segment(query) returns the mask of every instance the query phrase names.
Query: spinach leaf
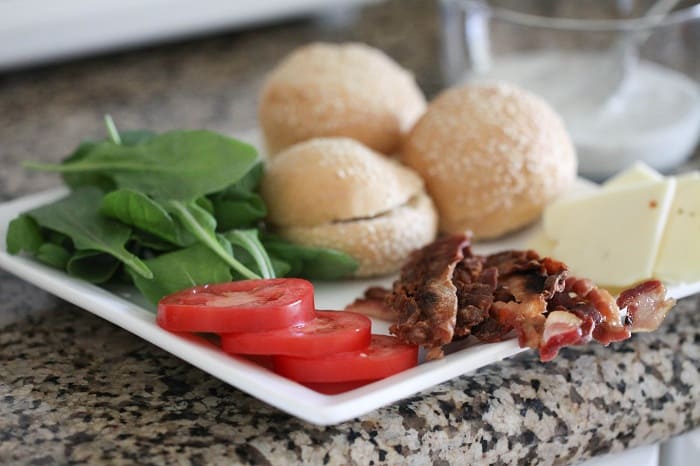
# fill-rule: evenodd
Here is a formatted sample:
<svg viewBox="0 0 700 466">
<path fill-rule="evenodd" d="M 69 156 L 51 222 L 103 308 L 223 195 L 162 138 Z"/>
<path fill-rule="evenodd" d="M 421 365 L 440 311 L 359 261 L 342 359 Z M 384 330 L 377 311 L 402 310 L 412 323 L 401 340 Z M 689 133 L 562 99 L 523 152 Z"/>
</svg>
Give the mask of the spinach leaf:
<svg viewBox="0 0 700 466">
<path fill-rule="evenodd" d="M 33 163 L 27 165 L 33 168 L 64 173 L 96 173 L 110 176 L 119 187 L 140 191 L 154 198 L 188 202 L 204 195 L 219 191 L 240 179 L 250 170 L 257 160 L 257 153 L 253 147 L 239 141 L 211 132 L 200 131 L 173 131 L 156 136 L 144 143 L 132 146 L 121 145 L 110 142 L 101 142 L 89 151 L 88 156 L 76 161 L 71 161 L 58 165 Z"/>
<path fill-rule="evenodd" d="M 145 261 L 147 265 L 153 272 L 154 276 L 153 280 L 146 280 L 141 276 L 129 270 L 135 285 L 144 296 L 152 303 L 156 303 L 164 296 L 192 286 L 230 281 L 232 277 L 229 266 L 209 249 L 201 244 L 197 244 L 192 246 L 156 257 Z"/>
<path fill-rule="evenodd" d="M 161 252 L 171 251 L 179 248 L 179 246 L 175 245 L 170 242 L 163 240 L 156 236 L 146 232 L 134 228 L 131 235 L 131 242 L 136 254 L 140 257 L 144 258 L 144 249 Z"/>
<path fill-rule="evenodd" d="M 102 201 L 101 212 L 107 216 L 144 231 L 175 245 L 183 246 L 194 243 L 194 238 L 177 222 L 171 216 L 161 205 L 143 193 L 128 189 L 120 189 L 106 194 Z"/>
<path fill-rule="evenodd" d="M 211 196 L 220 232 L 238 228 L 248 228 L 254 226 L 267 215 L 267 208 L 262 198 L 255 192 L 262 178 L 263 172 L 263 162 L 258 162 L 244 177 L 234 184 Z"/>
<path fill-rule="evenodd" d="M 247 228 L 253 226 L 267 215 L 267 211 L 265 203 L 258 194 L 242 190 L 232 187 L 218 194 L 213 197 L 213 202 L 215 214 L 221 231 L 225 231 L 238 228 Z"/>
<path fill-rule="evenodd" d="M 79 173 L 65 173 L 62 175 L 65 183 L 72 189 L 76 189 L 83 186 L 95 186 L 99 188 L 104 192 L 108 192 L 116 188 L 115 181 L 107 174 L 96 172 L 81 172 Z M 129 146 L 133 146 L 147 142 L 155 137 L 156 133 L 144 130 L 137 131 L 125 131 L 119 133 L 122 145 Z M 78 162 L 89 159 L 91 153 L 102 141 L 88 141 L 81 142 L 74 152 L 64 159 L 63 164 Z"/>
<path fill-rule="evenodd" d="M 111 255 L 97 251 L 89 250 L 79 250 L 69 259 L 66 265 L 66 270 L 69 275 L 76 277 L 89 282 L 98 284 L 107 282 L 113 277 L 120 265 L 120 261 Z"/>
<path fill-rule="evenodd" d="M 358 267 L 357 261 L 349 255 L 336 250 L 303 246 L 290 243 L 278 237 L 266 234 L 261 240 L 271 257 L 287 262 L 291 268 L 288 275 L 320 280 L 332 280 L 346 277 L 353 273 Z"/>
<path fill-rule="evenodd" d="M 235 186 L 237 189 L 250 192 L 255 192 L 258 188 L 262 180 L 264 172 L 264 165 L 262 161 L 258 161 L 243 177 L 231 186 Z"/>
<path fill-rule="evenodd" d="M 64 269 L 71 255 L 69 251 L 60 244 L 64 241 L 65 236 L 57 233 L 47 231 L 49 240 L 46 242 L 39 226 L 33 218 L 26 214 L 22 214 L 9 223 L 7 235 L 7 251 L 11 254 L 17 254 L 22 251 L 33 254 L 38 261 L 55 268 Z M 58 244 L 51 242 L 55 238 Z"/>
<path fill-rule="evenodd" d="M 109 136 L 109 140 L 117 144 L 122 144 L 120 135 L 112 118 L 108 113 L 104 117 L 104 122 Z"/>
<path fill-rule="evenodd" d="M 252 256 L 244 249 L 236 245 L 232 245 L 234 257 L 248 268 L 260 273 L 256 263 Z M 292 267 L 288 263 L 270 256 L 270 262 L 271 262 L 275 277 L 282 277 L 287 276 Z M 233 280 L 241 280 L 246 278 L 232 270 Z"/>
<path fill-rule="evenodd" d="M 49 242 L 41 245 L 38 249 L 35 256 L 37 260 L 49 266 L 59 269 L 65 270 L 68 262 L 71 256 L 70 252 L 65 248 L 59 245 Z"/>
<path fill-rule="evenodd" d="M 261 278 L 234 258 L 230 250 L 227 250 L 221 243 L 215 232 L 216 228 L 216 222 L 215 218 L 195 202 L 184 203 L 179 201 L 169 201 L 167 205 L 171 211 L 187 230 L 201 243 L 207 247 L 241 275 L 248 279 Z"/>
<path fill-rule="evenodd" d="M 119 136 L 121 141 L 121 145 L 128 146 L 133 146 L 146 143 L 150 141 L 156 137 L 157 133 L 147 130 L 131 130 L 127 131 L 120 131 Z"/>
<path fill-rule="evenodd" d="M 202 197 L 197 198 L 195 202 L 200 207 L 205 210 L 209 213 L 213 215 L 215 214 L 214 206 L 213 202 L 207 197 L 206 196 L 202 196 Z"/>
<path fill-rule="evenodd" d="M 73 190 L 87 186 L 92 186 L 100 188 L 104 193 L 116 188 L 114 181 L 109 176 L 96 172 L 87 172 L 83 173 L 63 173 L 62 177 L 65 183 Z M 98 142 L 88 141 L 83 141 L 74 152 L 65 159 L 63 163 L 72 163 L 80 161 L 88 157 L 89 153 L 97 146 Z"/>
<path fill-rule="evenodd" d="M 274 271 L 274 277 L 283 277 L 288 276 L 289 273 L 291 269 L 291 265 L 284 261 L 274 257 L 269 257 Z"/>
<path fill-rule="evenodd" d="M 17 254 L 22 251 L 28 252 L 34 254 L 36 253 L 44 241 L 40 228 L 36 221 L 26 214 L 22 214 L 9 223 L 6 239 L 6 245 L 7 251 L 11 254 Z"/>
<path fill-rule="evenodd" d="M 72 240 L 66 235 L 62 233 L 52 230 L 47 229 L 42 232 L 45 238 L 46 237 L 48 242 L 58 245 L 67 250 L 73 250 L 73 245 Z"/>
<path fill-rule="evenodd" d="M 258 230 L 253 229 L 247 230 L 233 230 L 228 232 L 223 236 L 232 243 L 231 244 L 239 247 L 246 251 L 253 260 L 262 277 L 265 278 L 275 278 L 275 272 L 269 256 L 258 238 Z"/>
<path fill-rule="evenodd" d="M 101 142 L 89 151 L 87 156 L 79 160 L 58 165 L 32 164 L 34 168 L 57 171 L 63 173 L 96 173 L 110 176 L 119 188 L 133 190 L 149 196 L 162 205 L 179 220 L 183 227 L 240 273 L 249 278 L 259 278 L 230 255 L 226 254 L 215 235 L 216 219 L 206 210 L 210 203 L 204 199 L 203 207 L 195 201 L 206 195 L 221 190 L 240 179 L 254 166 L 258 156 L 254 148 L 244 143 L 208 131 L 175 131 L 154 137 L 143 143 L 133 146 L 122 145 L 118 134 L 108 118 L 108 124 L 113 142 Z"/>
<path fill-rule="evenodd" d="M 125 245 L 129 239 L 131 230 L 128 226 L 102 216 L 99 212 L 101 204 L 102 193 L 99 189 L 92 187 L 84 187 L 72 192 L 66 197 L 57 201 L 32 210 L 26 213 L 42 227 L 57 231 L 70 237 L 76 249 L 83 249 L 100 251 L 111 255 L 118 259 L 139 274 L 150 279 L 153 275 L 146 265 L 137 257 L 126 250 Z"/>
</svg>

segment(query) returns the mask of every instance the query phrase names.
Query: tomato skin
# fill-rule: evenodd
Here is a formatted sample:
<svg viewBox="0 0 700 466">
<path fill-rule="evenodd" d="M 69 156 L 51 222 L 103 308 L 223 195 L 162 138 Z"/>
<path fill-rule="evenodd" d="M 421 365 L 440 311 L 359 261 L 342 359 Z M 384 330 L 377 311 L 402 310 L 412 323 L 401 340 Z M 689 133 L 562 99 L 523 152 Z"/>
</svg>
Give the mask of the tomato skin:
<svg viewBox="0 0 700 466">
<path fill-rule="evenodd" d="M 274 369 L 272 356 L 266 355 L 236 355 L 239 357 L 271 371 Z"/>
<path fill-rule="evenodd" d="M 303 357 L 318 357 L 329 354 L 363 349 L 369 346 L 371 334 L 371 320 L 364 315 L 345 311 L 316 311 L 317 318 L 304 324 L 286 328 L 252 333 L 254 332 L 221 334 L 221 344 L 224 351 L 231 354 L 283 355 Z"/>
<path fill-rule="evenodd" d="M 238 332 L 254 332 L 287 327 L 310 321 L 315 317 L 313 290 L 312 284 L 305 280 L 293 278 L 246 280 L 193 287 L 164 297 L 158 304 L 157 323 L 164 329 L 175 332 L 208 332 L 215 333 Z"/>
<path fill-rule="evenodd" d="M 306 358 L 283 356 L 277 356 L 273 358 L 275 372 L 286 377 L 302 383 L 329 383 L 359 381 L 375 381 L 408 369 L 417 365 L 418 353 L 418 347 L 401 343 L 396 337 L 383 335 L 372 335 L 370 346 L 364 350 L 332 354 L 324 357 L 314 358 Z"/>
<path fill-rule="evenodd" d="M 328 395 L 335 395 L 356 389 L 373 382 L 373 380 L 362 380 L 358 381 L 336 382 L 327 383 L 313 382 L 303 383 L 304 386 L 320 393 Z"/>
</svg>

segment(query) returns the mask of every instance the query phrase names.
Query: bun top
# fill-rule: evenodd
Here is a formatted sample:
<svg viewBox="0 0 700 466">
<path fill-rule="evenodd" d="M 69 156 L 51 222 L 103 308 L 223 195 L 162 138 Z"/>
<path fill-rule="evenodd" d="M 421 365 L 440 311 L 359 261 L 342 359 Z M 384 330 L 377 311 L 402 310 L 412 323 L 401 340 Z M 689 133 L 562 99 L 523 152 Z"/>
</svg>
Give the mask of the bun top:
<svg viewBox="0 0 700 466">
<path fill-rule="evenodd" d="M 311 226 L 334 222 L 353 220 L 376 216 L 389 211 L 407 202 L 414 196 L 423 191 L 423 183 L 419 176 L 409 169 L 367 148 L 358 142 L 347 138 L 318 138 L 294 145 L 269 161 L 260 191 L 269 209 L 267 218 L 276 226 Z"/>
<path fill-rule="evenodd" d="M 476 237 L 493 237 L 520 227 L 537 217 L 546 203 L 563 192 L 576 175 L 576 160 L 575 151 L 562 120 L 546 102 L 533 94 L 513 86 L 504 84 L 468 85 L 446 90 L 434 100 L 408 136 L 403 154 L 403 161 L 422 175 L 440 213 L 440 229 L 447 232 L 461 232 L 471 228 Z"/>
<path fill-rule="evenodd" d="M 389 153 L 398 150 L 402 134 L 407 132 L 425 108 L 425 98 L 410 74 L 380 50 L 358 43 L 337 44 L 314 43 L 295 50 L 280 63 L 268 76 L 262 91 L 259 111 L 261 124 L 265 133 L 269 150 L 273 153 L 292 144 L 315 137 L 351 137 L 380 152 Z"/>
</svg>

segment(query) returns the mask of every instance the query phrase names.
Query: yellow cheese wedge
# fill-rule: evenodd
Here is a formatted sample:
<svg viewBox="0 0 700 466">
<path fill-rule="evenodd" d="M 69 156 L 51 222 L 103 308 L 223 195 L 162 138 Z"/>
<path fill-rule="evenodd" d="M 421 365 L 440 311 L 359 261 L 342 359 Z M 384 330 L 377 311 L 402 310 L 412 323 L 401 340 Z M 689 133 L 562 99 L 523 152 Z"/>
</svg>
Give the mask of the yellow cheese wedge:
<svg viewBox="0 0 700 466">
<path fill-rule="evenodd" d="M 547 236 L 557 242 L 552 251 L 553 257 L 566 263 L 575 275 L 590 278 L 600 285 L 609 286 L 627 286 L 651 277 L 665 225 L 673 199 L 676 181 L 671 178 L 658 181 L 647 181 L 616 189 L 605 189 L 586 197 L 555 203 L 546 209 L 543 219 L 544 229 Z"/>
<path fill-rule="evenodd" d="M 700 281 L 700 172 L 695 171 L 678 177 L 676 191 L 671 207 L 654 269 L 654 276 L 665 282 L 679 283 Z"/>
<path fill-rule="evenodd" d="M 661 181 L 664 177 L 655 170 L 642 162 L 636 162 L 635 164 L 603 183 L 603 189 L 626 187 L 639 183 L 653 181 Z"/>
</svg>

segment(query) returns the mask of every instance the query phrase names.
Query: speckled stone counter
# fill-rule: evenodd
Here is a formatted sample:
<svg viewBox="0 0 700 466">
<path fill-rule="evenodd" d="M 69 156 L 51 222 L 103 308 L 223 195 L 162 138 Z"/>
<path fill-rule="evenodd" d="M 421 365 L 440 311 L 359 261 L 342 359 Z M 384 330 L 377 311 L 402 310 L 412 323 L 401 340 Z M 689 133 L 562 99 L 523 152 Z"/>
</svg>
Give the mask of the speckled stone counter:
<svg viewBox="0 0 700 466">
<path fill-rule="evenodd" d="M 627 342 L 606 348 L 596 345 L 564 351 L 553 363 L 541 364 L 533 353 L 526 353 L 443 384 L 405 400 L 336 426 L 321 428 L 302 422 L 246 395 L 93 315 L 51 298 L 6 274 L 0 275 L 1 296 L 11 298 L 10 309 L 44 308 L 0 331 L 0 463 L 56 464 L 74 461 L 87 463 L 222 464 L 230 461 L 257 464 L 567 464 L 586 457 L 659 441 L 700 424 L 700 307 L 697 299 L 681 301 L 657 333 L 636 336 Z"/>
<path fill-rule="evenodd" d="M 233 464 L 569 464 L 595 455 L 655 442 L 700 425 L 700 297 L 682 300 L 659 330 L 607 348 L 595 345 L 565 350 L 554 362 L 543 364 L 530 352 L 486 367 L 341 425 L 321 428 L 299 421 L 223 383 L 122 330 L 0 271 L 0 464 Z M 437 11 L 433 1 L 398 0 L 361 9 L 355 17 L 316 19 L 0 76 L 0 201 L 58 185 L 56 176 L 25 172 L 19 165 L 23 159 L 58 160 L 82 138 L 101 136 L 101 114 L 110 112 L 121 128 L 147 127 L 158 130 L 179 127 L 204 127 L 229 133 L 249 128 L 255 124 L 255 98 L 262 74 L 292 47 L 314 39 L 359 40 L 379 46 L 415 72 L 425 91 L 432 96 L 440 87 Z"/>
</svg>

